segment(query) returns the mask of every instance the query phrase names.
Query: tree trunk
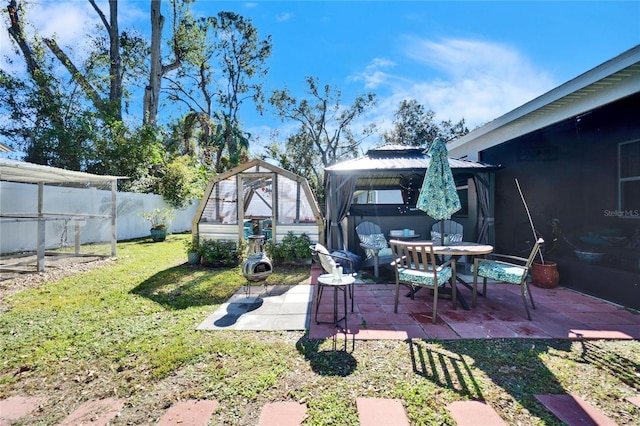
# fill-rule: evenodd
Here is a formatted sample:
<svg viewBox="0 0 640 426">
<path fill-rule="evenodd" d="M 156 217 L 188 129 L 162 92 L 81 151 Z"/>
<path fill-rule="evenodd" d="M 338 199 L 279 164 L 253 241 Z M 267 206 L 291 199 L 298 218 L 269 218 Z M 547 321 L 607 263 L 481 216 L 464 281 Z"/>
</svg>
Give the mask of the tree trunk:
<svg viewBox="0 0 640 426">
<path fill-rule="evenodd" d="M 158 101 L 160 89 L 160 82 L 162 75 L 161 40 L 164 18 L 161 13 L 161 0 L 151 0 L 151 29 L 150 73 L 149 84 L 145 89 L 144 102 L 143 109 L 144 107 L 144 123 L 152 126 L 156 126 L 158 107 Z"/>
<path fill-rule="evenodd" d="M 109 0 L 110 10 L 110 24 L 108 28 L 110 43 L 110 101 L 113 114 L 115 119 L 122 120 L 122 63 L 120 51 L 119 31 L 118 22 L 118 0 Z"/>
</svg>

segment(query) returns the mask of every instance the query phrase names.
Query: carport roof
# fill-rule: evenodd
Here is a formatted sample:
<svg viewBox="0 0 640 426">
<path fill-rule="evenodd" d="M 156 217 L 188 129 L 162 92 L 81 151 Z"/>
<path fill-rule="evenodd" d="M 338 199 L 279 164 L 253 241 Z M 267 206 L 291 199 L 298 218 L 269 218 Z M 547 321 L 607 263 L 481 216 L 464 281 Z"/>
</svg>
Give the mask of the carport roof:
<svg viewBox="0 0 640 426">
<path fill-rule="evenodd" d="M 107 183 L 115 181 L 118 179 L 126 179 L 126 177 L 98 175 L 83 172 L 73 171 L 14 160 L 6 159 L 0 159 L 0 180 L 4 181 L 26 183 L 65 184 Z"/>
</svg>

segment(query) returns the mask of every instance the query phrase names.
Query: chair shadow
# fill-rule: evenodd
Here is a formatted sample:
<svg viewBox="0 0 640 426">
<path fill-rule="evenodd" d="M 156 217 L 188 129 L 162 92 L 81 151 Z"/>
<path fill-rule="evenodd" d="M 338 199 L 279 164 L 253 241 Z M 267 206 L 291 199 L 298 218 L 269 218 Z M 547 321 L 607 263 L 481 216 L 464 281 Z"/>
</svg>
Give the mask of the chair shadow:
<svg viewBox="0 0 640 426">
<path fill-rule="evenodd" d="M 501 388 L 526 409 L 543 420 L 547 424 L 562 424 L 542 403 L 534 397 L 538 394 L 563 394 L 567 393 L 555 376 L 541 362 L 538 356 L 551 350 L 571 352 L 571 341 L 550 341 L 542 340 L 533 342 L 487 339 L 452 341 L 439 341 L 437 347 L 433 347 L 426 341 L 407 339 L 414 373 L 440 386 L 451 390 L 471 400 L 485 401 L 481 384 L 474 375 L 474 370 L 480 370 L 494 383 Z M 473 368 L 469 365 L 468 359 L 472 360 Z M 526 364 L 522 361 L 526 356 Z"/>
<path fill-rule="evenodd" d="M 635 389 L 640 389 L 640 364 L 632 361 L 622 356 L 602 348 L 592 341 L 586 340 L 581 340 L 580 343 L 582 346 L 582 357 L 585 362 L 592 364 L 604 371 L 614 376 L 619 380 L 629 386 Z"/>
</svg>

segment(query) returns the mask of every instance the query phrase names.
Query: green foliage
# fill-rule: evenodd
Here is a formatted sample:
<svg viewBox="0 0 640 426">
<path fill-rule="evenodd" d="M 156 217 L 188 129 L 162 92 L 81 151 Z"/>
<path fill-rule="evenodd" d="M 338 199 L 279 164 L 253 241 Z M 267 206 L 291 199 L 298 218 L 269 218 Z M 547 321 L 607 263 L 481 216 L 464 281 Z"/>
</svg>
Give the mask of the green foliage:
<svg viewBox="0 0 640 426">
<path fill-rule="evenodd" d="M 211 239 L 202 239 L 199 244 L 199 252 L 202 258 L 203 263 L 213 266 L 224 266 L 226 267 L 238 265 L 241 260 L 241 256 L 243 247 L 242 244 L 237 244 L 233 242 L 213 240 Z"/>
<path fill-rule="evenodd" d="M 389 143 L 413 146 L 423 146 L 428 147 L 430 143 L 438 138 L 442 138 L 446 141 L 462 136 L 470 131 L 466 128 L 464 119 L 454 125 L 450 120 L 437 123 L 435 120 L 435 112 L 431 110 L 425 112 L 425 107 L 417 102 L 415 99 L 401 101 L 397 111 L 394 114 L 393 128 L 383 133 L 382 136 L 385 142 Z"/>
<path fill-rule="evenodd" d="M 178 209 L 181 209 L 190 205 L 193 199 L 202 197 L 203 192 L 203 188 L 198 185 L 198 175 L 190 157 L 185 155 L 176 158 L 166 164 L 163 169 L 164 174 L 160 180 L 159 189 L 159 194 L 172 206 Z"/>
<path fill-rule="evenodd" d="M 164 229 L 168 227 L 171 223 L 175 217 L 175 212 L 173 209 L 165 208 L 157 208 L 150 212 L 145 212 L 140 215 L 151 223 L 151 229 Z"/>
<path fill-rule="evenodd" d="M 309 248 L 311 241 L 308 235 L 304 234 L 297 236 L 290 231 L 283 239 L 281 243 L 278 244 L 272 241 L 270 241 L 265 244 L 265 248 L 270 258 L 274 262 L 291 262 L 310 259 L 311 257 L 311 253 Z"/>
<path fill-rule="evenodd" d="M 286 150 L 283 152 L 276 149 L 272 154 L 272 158 L 284 164 L 283 158 L 288 158 L 288 165 L 295 164 L 302 168 L 300 175 L 305 177 L 316 190 L 316 196 L 318 200 L 324 199 L 323 191 L 315 182 L 322 182 L 325 168 L 345 159 L 354 158 L 359 152 L 359 148 L 364 138 L 372 134 L 374 126 L 369 126 L 357 134 L 352 130 L 353 122 L 376 104 L 376 96 L 372 93 L 358 96 L 350 106 L 346 107 L 342 100 L 342 95 L 340 91 L 328 85 L 321 86 L 316 77 L 308 76 L 306 80 L 308 99 L 297 99 L 286 89 L 273 91 L 269 101 L 281 119 L 296 122 L 300 126 L 298 132 L 286 141 Z"/>
<path fill-rule="evenodd" d="M 198 235 L 195 235 L 185 241 L 185 251 L 187 254 L 190 253 L 196 253 L 200 254 L 201 247 L 200 246 L 200 240 Z"/>
</svg>

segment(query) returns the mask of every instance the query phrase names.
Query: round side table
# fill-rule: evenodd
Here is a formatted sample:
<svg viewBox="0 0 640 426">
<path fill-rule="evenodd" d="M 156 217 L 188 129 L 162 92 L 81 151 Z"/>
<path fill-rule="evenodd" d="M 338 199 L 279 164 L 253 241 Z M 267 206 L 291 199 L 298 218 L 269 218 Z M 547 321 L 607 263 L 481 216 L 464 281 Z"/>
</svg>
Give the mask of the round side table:
<svg viewBox="0 0 640 426">
<path fill-rule="evenodd" d="M 347 322 L 347 294 L 349 287 L 353 285 L 355 281 L 355 276 L 342 274 L 337 281 L 332 274 L 323 274 L 318 277 L 318 295 L 316 303 L 316 324 L 333 324 L 338 327 L 340 321 L 344 320 L 344 329 L 346 334 L 348 329 Z M 318 321 L 318 310 L 323 292 L 324 288 L 325 287 L 333 288 L 333 322 L 324 322 Z M 338 291 L 342 291 L 344 298 L 344 316 L 338 319 Z M 353 294 L 350 295 L 353 299 Z"/>
</svg>

